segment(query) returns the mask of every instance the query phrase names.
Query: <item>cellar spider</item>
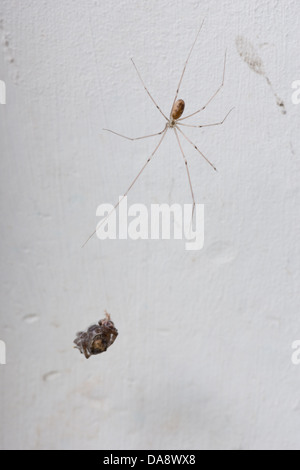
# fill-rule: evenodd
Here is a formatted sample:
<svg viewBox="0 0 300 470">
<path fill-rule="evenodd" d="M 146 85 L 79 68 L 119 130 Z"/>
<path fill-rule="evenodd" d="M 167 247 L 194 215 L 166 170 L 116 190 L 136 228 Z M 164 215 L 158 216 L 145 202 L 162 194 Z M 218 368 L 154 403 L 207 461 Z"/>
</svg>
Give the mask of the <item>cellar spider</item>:
<svg viewBox="0 0 300 470">
<path fill-rule="evenodd" d="M 185 71 L 192 52 L 202 28 L 204 21 L 203 21 L 196 36 L 184 65 L 183 69 L 176 91 L 169 118 L 164 113 L 153 98 L 146 86 L 132 58 L 131 59 L 133 65 L 144 88 L 150 98 L 158 110 L 166 121 L 165 127 L 160 132 L 144 136 L 132 138 L 121 134 L 109 129 L 102 129 L 106 131 L 128 140 L 134 141 L 153 137 L 161 135 L 159 142 L 137 175 L 134 179 L 125 193 L 118 202 L 102 221 L 86 241 L 83 246 L 91 239 L 100 227 L 117 208 L 129 192 L 150 162 L 160 146 L 166 135 L 169 129 L 173 129 L 185 164 L 189 185 L 193 202 L 192 217 L 193 218 L 195 206 L 196 204 L 187 159 L 183 150 L 179 134 L 181 134 L 185 140 L 193 146 L 196 150 L 215 171 L 217 170 L 213 163 L 209 160 L 189 138 L 183 131 L 181 127 L 202 128 L 222 125 L 234 108 L 229 111 L 222 121 L 209 124 L 197 125 L 184 123 L 183 121 L 205 110 L 218 94 L 224 86 L 226 61 L 226 52 L 225 52 L 223 72 L 222 82 L 218 88 L 210 98 L 205 105 L 196 111 L 184 117 L 181 117 L 185 108 L 185 102 L 181 99 L 177 99 Z"/>
</svg>

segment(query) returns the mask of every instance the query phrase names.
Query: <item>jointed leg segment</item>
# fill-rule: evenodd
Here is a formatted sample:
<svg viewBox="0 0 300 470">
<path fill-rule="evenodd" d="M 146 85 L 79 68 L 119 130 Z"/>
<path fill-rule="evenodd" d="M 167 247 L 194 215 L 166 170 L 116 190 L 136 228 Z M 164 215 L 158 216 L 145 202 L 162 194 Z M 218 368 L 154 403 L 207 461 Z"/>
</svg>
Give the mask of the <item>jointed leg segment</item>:
<svg viewBox="0 0 300 470">
<path fill-rule="evenodd" d="M 145 169 L 148 165 L 161 144 L 168 130 L 168 127 L 166 127 L 160 140 L 158 144 L 155 148 L 154 150 L 141 169 L 138 174 L 134 179 L 125 193 L 122 197 L 118 202 L 108 214 L 100 223 L 83 245 L 82 247 L 86 245 L 86 244 L 94 235 L 97 231 L 104 223 L 110 216 L 119 206 L 123 200 L 128 194 L 129 192 Z"/>
<path fill-rule="evenodd" d="M 177 125 L 188 127 L 197 128 L 211 127 L 214 126 L 222 125 L 225 121 L 229 115 L 233 110 L 235 108 L 232 108 L 227 114 L 224 119 L 220 122 L 210 124 L 202 125 L 196 125 L 186 124 L 181 122 L 177 122 Z"/>
<path fill-rule="evenodd" d="M 141 81 L 145 90 L 156 107 L 167 121 L 168 121 L 168 119 L 164 113 L 163 113 L 161 109 L 155 101 L 150 93 L 147 88 L 136 66 L 132 58 L 131 59 L 131 60 Z"/>
<path fill-rule="evenodd" d="M 225 79 L 226 58 L 227 53 L 225 52 L 224 64 L 223 75 L 222 83 L 221 84 L 217 90 L 208 101 L 204 106 L 197 111 L 189 115 L 179 119 L 178 121 L 181 121 L 193 116 L 206 109 L 206 107 L 210 104 L 220 91 L 223 88 Z"/>
<path fill-rule="evenodd" d="M 202 29 L 204 23 L 204 19 L 199 29 L 193 44 L 191 48 L 188 56 L 184 65 L 184 66 L 177 88 L 171 111 L 172 112 L 173 107 L 177 99 L 180 88 L 182 81 L 186 68 L 187 65 L 192 52 L 195 45 L 198 37 Z M 171 118 L 171 115 L 170 116 Z"/>
<path fill-rule="evenodd" d="M 210 165 L 216 172 L 217 170 L 216 168 L 208 159 L 198 148 L 183 132 L 178 126 L 177 128 L 178 130 L 184 137 L 198 152 Z"/>
<path fill-rule="evenodd" d="M 153 98 L 146 86 L 132 58 L 131 60 L 133 65 L 146 92 L 158 110 L 167 121 L 163 130 L 157 133 L 133 138 L 121 134 L 109 129 L 104 129 L 104 130 L 128 140 L 134 141 L 157 136 L 161 136 L 160 140 L 146 162 L 141 169 L 128 188 L 124 195 L 120 198 L 118 202 L 103 220 L 98 225 L 96 229 L 85 242 L 83 246 L 94 236 L 99 228 L 103 225 L 113 212 L 117 209 L 148 165 L 160 146 L 169 128 L 173 128 L 180 150 L 184 160 L 188 179 L 193 202 L 192 219 L 193 221 L 194 210 L 196 205 L 188 163 L 182 147 L 178 132 L 179 131 L 182 135 L 197 151 L 216 172 L 216 168 L 191 140 L 185 134 L 182 130 L 181 126 L 196 128 L 202 128 L 216 126 L 223 124 L 233 109 L 230 110 L 222 121 L 214 123 L 201 125 L 185 124 L 182 121 L 197 114 L 206 109 L 206 108 L 214 99 L 223 87 L 225 79 L 226 57 L 226 53 L 225 53 L 223 74 L 222 83 L 203 107 L 191 114 L 182 118 L 181 117 L 184 107 L 184 100 L 179 100 L 176 102 L 186 68 L 192 52 L 203 25 L 204 21 L 203 21 L 190 50 L 182 71 L 171 110 L 170 119 L 166 116 Z M 183 108 L 180 114 L 172 113 L 175 103 L 178 104 L 179 102 L 183 102 Z M 112 335 L 111 342 L 112 342 L 116 339 Z M 84 351 L 85 355 L 87 356 L 88 351 Z"/>
<path fill-rule="evenodd" d="M 165 131 L 166 127 L 162 130 L 162 131 L 157 133 L 140 137 L 132 138 L 118 133 L 112 130 L 108 129 L 102 129 L 104 130 L 112 133 L 116 135 L 131 141 L 139 140 L 143 139 L 160 135 Z"/>
</svg>

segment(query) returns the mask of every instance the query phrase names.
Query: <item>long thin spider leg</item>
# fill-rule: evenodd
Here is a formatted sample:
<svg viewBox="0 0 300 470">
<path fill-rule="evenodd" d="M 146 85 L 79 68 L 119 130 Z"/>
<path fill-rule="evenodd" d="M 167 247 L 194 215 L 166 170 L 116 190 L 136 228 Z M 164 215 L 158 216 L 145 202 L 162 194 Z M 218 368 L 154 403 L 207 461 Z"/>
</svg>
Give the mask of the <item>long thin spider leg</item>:
<svg viewBox="0 0 300 470">
<path fill-rule="evenodd" d="M 207 158 L 198 148 L 183 132 L 179 127 L 176 127 L 190 144 L 196 149 L 199 153 L 211 166 L 216 172 L 217 170 L 216 168 Z"/>
<path fill-rule="evenodd" d="M 184 66 L 177 88 L 175 96 L 171 110 L 170 118 L 171 118 L 172 110 L 177 99 L 180 88 L 183 78 L 186 68 L 188 62 L 192 52 L 197 40 L 203 26 L 205 20 L 204 19 L 199 29 L 195 39 L 193 43 L 187 58 L 185 63 Z"/>
<path fill-rule="evenodd" d="M 129 137 L 118 133 L 112 130 L 108 129 L 102 129 L 109 132 L 126 139 L 129 140 L 133 141 L 143 139 L 160 135 L 164 132 L 166 128 L 165 127 L 162 131 L 157 133 L 140 137 L 132 138 Z"/>
<path fill-rule="evenodd" d="M 118 335 L 118 333 L 116 332 L 111 332 L 111 336 L 110 338 L 109 345 L 108 347 L 112 345 L 117 337 Z"/>
<path fill-rule="evenodd" d="M 229 115 L 233 110 L 235 108 L 232 108 L 227 114 L 224 119 L 220 122 L 210 124 L 202 125 L 196 125 L 186 124 L 181 122 L 177 122 L 178 125 L 195 128 L 200 128 L 216 126 L 221 125 L 223 124 Z"/>
<path fill-rule="evenodd" d="M 180 148 L 185 164 L 186 169 L 190 187 L 191 192 L 193 201 L 192 220 L 193 220 L 194 211 L 195 207 L 195 202 L 194 193 L 191 180 L 188 164 L 186 157 L 182 148 L 178 134 L 176 129 L 174 126 L 174 131 Z"/>
<path fill-rule="evenodd" d="M 206 107 L 210 104 L 220 91 L 223 88 L 225 80 L 226 61 L 227 52 L 225 52 L 224 65 L 222 82 L 218 89 L 217 90 L 208 101 L 204 106 L 197 111 L 189 115 L 182 118 L 178 119 L 178 121 L 181 121 L 193 116 L 206 109 Z"/>
<path fill-rule="evenodd" d="M 169 120 L 155 101 L 150 93 L 147 88 L 142 78 L 140 73 L 137 68 L 132 58 L 131 59 L 131 60 L 141 81 L 143 85 L 145 90 L 156 107 L 167 121 L 169 121 Z"/>
<path fill-rule="evenodd" d="M 162 142 L 168 130 L 168 128 L 166 128 L 158 144 L 148 159 L 131 184 L 123 196 L 109 213 L 100 223 L 94 231 L 82 246 L 82 248 L 86 245 L 89 240 L 95 235 L 97 231 L 106 221 L 115 210 L 116 210 L 123 200 L 128 194 L 131 189 L 145 169 L 158 149 Z"/>
</svg>

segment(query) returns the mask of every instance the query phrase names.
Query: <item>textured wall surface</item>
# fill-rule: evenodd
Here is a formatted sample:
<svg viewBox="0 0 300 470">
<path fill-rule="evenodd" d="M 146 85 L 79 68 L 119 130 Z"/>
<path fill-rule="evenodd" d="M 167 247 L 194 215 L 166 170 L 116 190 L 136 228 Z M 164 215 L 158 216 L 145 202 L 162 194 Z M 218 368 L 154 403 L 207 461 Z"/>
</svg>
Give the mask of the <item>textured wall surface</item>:
<svg viewBox="0 0 300 470">
<path fill-rule="evenodd" d="M 300 78 L 300 12 L 298 0 L 186 0 L 182 1 L 96 0 L 2 0 L 0 6 L 0 79 L 6 83 L 6 104 L 0 105 L 1 245 L 1 284 L 0 339 L 6 343 L 6 365 L 0 365 L 0 448 L 7 449 L 300 449 L 300 368 L 291 363 L 292 342 L 300 338 L 300 216 L 300 107 L 292 103 L 292 82 Z M 100 241 L 95 237 L 81 250 L 81 246 L 96 225 L 95 208 L 102 202 L 114 203 L 122 195 L 156 144 L 158 138 L 129 142 L 101 130 L 106 127 L 133 137 L 162 130 L 165 121 L 146 94 L 129 59 L 133 57 L 149 89 L 165 112 L 169 113 L 183 64 L 203 17 L 206 21 L 187 68 L 180 95 L 186 102 L 186 112 L 192 112 L 205 103 L 221 83 L 224 53 L 227 47 L 226 86 L 204 113 L 190 120 L 197 124 L 220 121 L 232 106 L 236 108 L 223 125 L 205 129 L 186 129 L 189 136 L 218 167 L 216 174 L 188 143 L 183 144 L 189 161 L 196 201 L 205 204 L 205 244 L 202 251 L 185 251 L 183 241 L 119 240 Z M 191 203 L 191 197 L 183 162 L 174 134 L 170 132 L 149 167 L 129 195 L 129 203 Z M 111 313 L 120 335 L 107 353 L 87 360 L 71 347 L 76 332 L 103 317 L 104 308 Z"/>
</svg>

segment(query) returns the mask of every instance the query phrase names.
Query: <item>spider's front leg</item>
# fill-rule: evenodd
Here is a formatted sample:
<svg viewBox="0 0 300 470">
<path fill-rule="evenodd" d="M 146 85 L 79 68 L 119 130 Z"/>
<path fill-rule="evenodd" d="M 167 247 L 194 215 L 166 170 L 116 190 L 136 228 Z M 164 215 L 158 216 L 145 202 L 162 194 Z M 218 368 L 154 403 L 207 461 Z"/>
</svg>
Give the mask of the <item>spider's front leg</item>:
<svg viewBox="0 0 300 470">
<path fill-rule="evenodd" d="M 89 359 L 91 355 L 91 354 L 88 349 L 86 345 L 82 345 L 82 349 L 86 359 Z"/>
</svg>

